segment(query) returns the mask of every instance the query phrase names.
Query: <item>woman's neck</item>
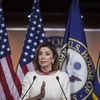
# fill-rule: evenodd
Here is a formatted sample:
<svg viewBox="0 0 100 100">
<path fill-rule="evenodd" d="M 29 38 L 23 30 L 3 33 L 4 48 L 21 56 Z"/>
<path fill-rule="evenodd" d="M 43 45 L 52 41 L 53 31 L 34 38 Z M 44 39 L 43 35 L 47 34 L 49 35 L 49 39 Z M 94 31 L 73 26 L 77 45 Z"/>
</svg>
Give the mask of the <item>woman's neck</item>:
<svg viewBox="0 0 100 100">
<path fill-rule="evenodd" d="M 44 67 L 46 68 L 41 68 L 40 71 L 42 73 L 45 75 L 47 75 L 51 73 L 52 72 L 52 68 L 48 68 Z"/>
</svg>

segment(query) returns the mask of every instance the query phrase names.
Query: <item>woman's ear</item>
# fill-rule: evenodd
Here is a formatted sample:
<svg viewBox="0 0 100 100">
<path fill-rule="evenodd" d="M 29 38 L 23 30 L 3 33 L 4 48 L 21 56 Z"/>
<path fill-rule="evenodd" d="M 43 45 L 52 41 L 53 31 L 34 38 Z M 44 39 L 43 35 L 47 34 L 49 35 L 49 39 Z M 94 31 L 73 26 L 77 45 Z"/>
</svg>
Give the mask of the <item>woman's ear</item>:
<svg viewBox="0 0 100 100">
<path fill-rule="evenodd" d="M 54 64 L 55 58 L 52 59 L 52 64 Z"/>
</svg>

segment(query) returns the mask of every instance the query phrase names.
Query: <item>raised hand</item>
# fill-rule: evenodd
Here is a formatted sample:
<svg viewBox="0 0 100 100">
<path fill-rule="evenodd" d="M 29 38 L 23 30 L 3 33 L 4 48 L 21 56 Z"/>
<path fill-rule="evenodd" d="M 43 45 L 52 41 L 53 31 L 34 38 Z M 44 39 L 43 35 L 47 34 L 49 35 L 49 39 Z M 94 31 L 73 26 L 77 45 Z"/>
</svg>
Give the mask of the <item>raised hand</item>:
<svg viewBox="0 0 100 100">
<path fill-rule="evenodd" d="M 44 82 L 43 82 L 41 87 L 40 96 L 42 99 L 45 95 L 45 87 L 46 83 Z"/>
</svg>

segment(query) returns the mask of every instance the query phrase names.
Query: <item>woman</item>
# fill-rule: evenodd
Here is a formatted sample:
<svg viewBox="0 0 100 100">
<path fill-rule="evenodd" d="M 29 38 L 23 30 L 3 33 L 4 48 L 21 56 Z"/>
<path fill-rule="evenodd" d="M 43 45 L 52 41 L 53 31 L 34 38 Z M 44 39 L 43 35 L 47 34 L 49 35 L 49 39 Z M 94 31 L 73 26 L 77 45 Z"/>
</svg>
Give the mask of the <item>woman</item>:
<svg viewBox="0 0 100 100">
<path fill-rule="evenodd" d="M 36 60 L 36 70 L 33 72 L 28 72 L 25 77 L 23 81 L 22 90 L 22 96 L 23 100 L 66 100 L 67 97 L 67 100 L 70 100 L 70 87 L 68 75 L 64 72 L 59 70 L 59 62 L 58 58 L 59 59 L 57 51 L 55 46 L 50 43 L 43 43 L 41 44 L 40 44 L 36 51 L 35 62 Z M 33 81 L 33 77 L 35 77 L 34 82 Z M 30 86 L 30 90 L 29 88 Z"/>
</svg>

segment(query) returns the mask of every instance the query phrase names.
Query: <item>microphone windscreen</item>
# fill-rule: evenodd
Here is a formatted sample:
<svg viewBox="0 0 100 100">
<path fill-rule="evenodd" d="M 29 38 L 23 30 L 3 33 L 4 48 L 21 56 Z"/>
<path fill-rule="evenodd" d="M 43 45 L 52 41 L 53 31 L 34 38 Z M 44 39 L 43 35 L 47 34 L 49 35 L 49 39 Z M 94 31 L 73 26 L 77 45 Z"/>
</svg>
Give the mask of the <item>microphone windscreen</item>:
<svg viewBox="0 0 100 100">
<path fill-rule="evenodd" d="M 33 79 L 34 81 L 36 78 L 36 76 L 34 76 Z"/>
<path fill-rule="evenodd" d="M 56 77 L 56 78 L 59 82 L 59 77 L 57 76 Z"/>
</svg>

